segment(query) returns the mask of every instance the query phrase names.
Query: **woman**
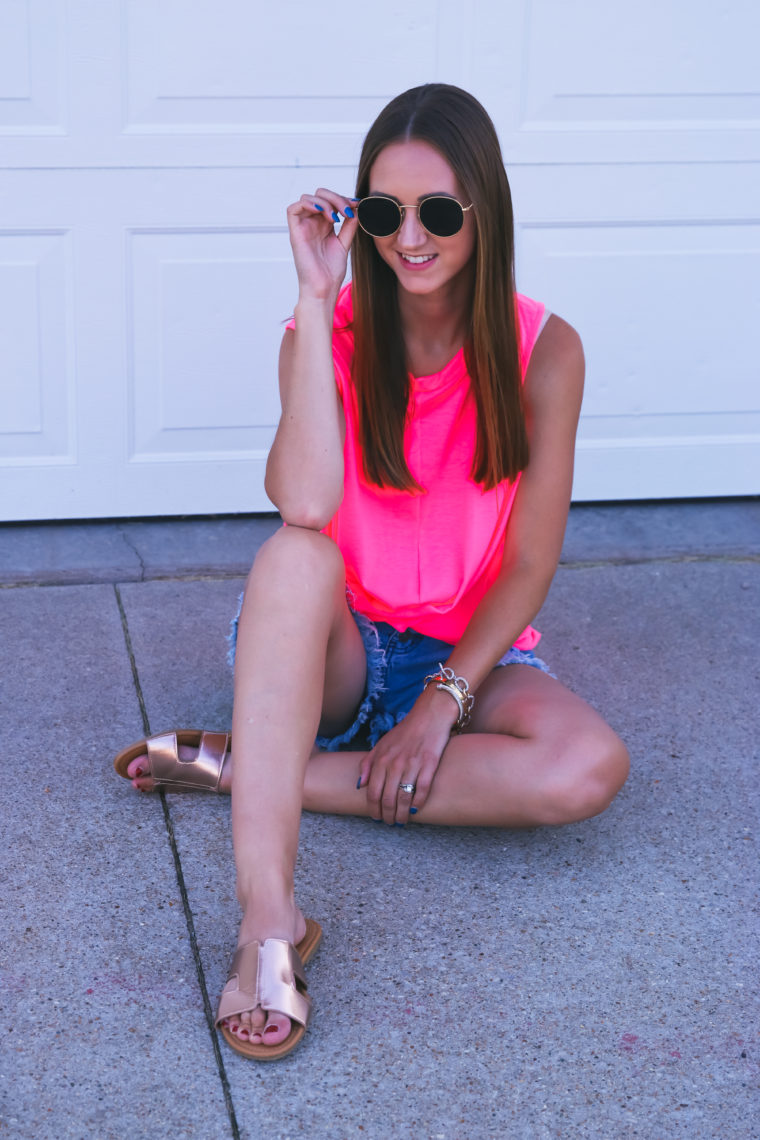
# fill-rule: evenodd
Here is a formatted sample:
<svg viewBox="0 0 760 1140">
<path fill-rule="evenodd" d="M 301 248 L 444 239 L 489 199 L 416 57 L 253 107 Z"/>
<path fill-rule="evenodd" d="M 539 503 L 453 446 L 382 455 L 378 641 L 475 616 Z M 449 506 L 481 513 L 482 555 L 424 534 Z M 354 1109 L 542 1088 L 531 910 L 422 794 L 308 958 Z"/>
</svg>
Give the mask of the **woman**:
<svg viewBox="0 0 760 1140">
<path fill-rule="evenodd" d="M 388 105 L 368 132 L 359 167 L 356 199 L 322 187 L 287 210 L 299 290 L 294 319 L 283 336 L 280 365 L 282 416 L 268 462 L 266 488 L 286 524 L 260 549 L 246 587 L 237 637 L 232 752 L 224 735 L 172 734 L 127 748 L 115 763 L 136 787 L 201 786 L 231 791 L 238 894 L 243 913 L 237 952 L 217 1020 L 232 1047 L 263 1060 L 283 1056 L 302 1038 L 310 1007 L 301 966 L 318 944 L 321 930 L 296 907 L 293 881 L 301 810 L 357 814 L 390 824 L 423 823 L 518 827 L 579 821 L 605 809 L 625 781 L 629 763 L 624 745 L 596 712 L 552 677 L 534 651 L 540 635 L 529 625 L 545 599 L 559 559 L 570 498 L 575 437 L 585 368 L 579 336 L 563 321 L 514 291 L 511 199 L 495 129 L 480 103 L 459 88 L 434 83 L 407 91 Z M 354 283 L 342 287 L 350 248 Z"/>
</svg>

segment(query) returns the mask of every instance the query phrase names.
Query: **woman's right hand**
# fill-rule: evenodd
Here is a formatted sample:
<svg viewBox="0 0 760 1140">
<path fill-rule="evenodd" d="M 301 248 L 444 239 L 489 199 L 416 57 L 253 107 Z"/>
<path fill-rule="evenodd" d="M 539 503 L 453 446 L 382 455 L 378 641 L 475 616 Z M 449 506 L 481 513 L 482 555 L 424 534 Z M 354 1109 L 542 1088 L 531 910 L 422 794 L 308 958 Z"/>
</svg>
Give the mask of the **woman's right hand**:
<svg viewBox="0 0 760 1140">
<path fill-rule="evenodd" d="M 289 232 L 299 284 L 300 297 L 334 302 L 346 273 L 349 249 L 358 227 L 358 222 L 355 216 L 355 201 L 321 187 L 314 195 L 304 195 L 287 209 Z M 337 233 L 334 227 L 341 217 L 344 219 Z"/>
</svg>

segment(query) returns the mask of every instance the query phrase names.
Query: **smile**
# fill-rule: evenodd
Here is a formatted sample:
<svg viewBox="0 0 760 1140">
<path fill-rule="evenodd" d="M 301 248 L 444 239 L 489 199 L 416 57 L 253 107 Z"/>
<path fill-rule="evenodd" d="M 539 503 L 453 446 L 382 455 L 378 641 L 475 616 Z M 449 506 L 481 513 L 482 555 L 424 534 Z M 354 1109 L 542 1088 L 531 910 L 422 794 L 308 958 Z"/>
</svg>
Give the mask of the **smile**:
<svg viewBox="0 0 760 1140">
<path fill-rule="evenodd" d="M 426 263 L 435 259 L 436 255 L 437 254 L 412 256 L 401 253 L 400 256 L 403 261 L 416 265 Z"/>
</svg>

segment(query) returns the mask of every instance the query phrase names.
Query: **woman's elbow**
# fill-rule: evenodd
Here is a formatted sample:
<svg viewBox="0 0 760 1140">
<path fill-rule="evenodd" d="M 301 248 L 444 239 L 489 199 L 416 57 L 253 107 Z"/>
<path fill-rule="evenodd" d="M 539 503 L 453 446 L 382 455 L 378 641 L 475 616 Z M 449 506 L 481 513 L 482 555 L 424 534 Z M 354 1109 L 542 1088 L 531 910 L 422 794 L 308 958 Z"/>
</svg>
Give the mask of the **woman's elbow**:
<svg viewBox="0 0 760 1140">
<path fill-rule="evenodd" d="M 332 520 L 342 501 L 342 493 L 329 495 L 325 494 L 309 497 L 302 488 L 297 494 L 290 494 L 270 485 L 267 480 L 265 487 L 267 495 L 279 512 L 283 522 L 289 525 L 317 531 L 323 530 Z"/>
</svg>

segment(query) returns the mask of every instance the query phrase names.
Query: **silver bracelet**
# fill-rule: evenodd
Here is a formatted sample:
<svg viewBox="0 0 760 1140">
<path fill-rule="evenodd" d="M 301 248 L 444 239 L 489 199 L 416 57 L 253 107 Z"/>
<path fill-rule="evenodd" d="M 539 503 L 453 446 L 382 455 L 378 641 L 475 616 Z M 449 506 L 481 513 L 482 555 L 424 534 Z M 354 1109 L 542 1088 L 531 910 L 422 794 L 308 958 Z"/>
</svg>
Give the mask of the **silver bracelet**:
<svg viewBox="0 0 760 1140">
<path fill-rule="evenodd" d="M 454 670 L 439 663 L 439 672 L 426 677 L 424 683 L 424 690 L 430 684 L 435 683 L 437 689 L 445 691 L 456 701 L 459 710 L 457 719 L 451 732 L 461 732 L 470 722 L 472 709 L 474 705 L 474 697 L 471 693 L 466 679 L 455 674 Z"/>
</svg>

